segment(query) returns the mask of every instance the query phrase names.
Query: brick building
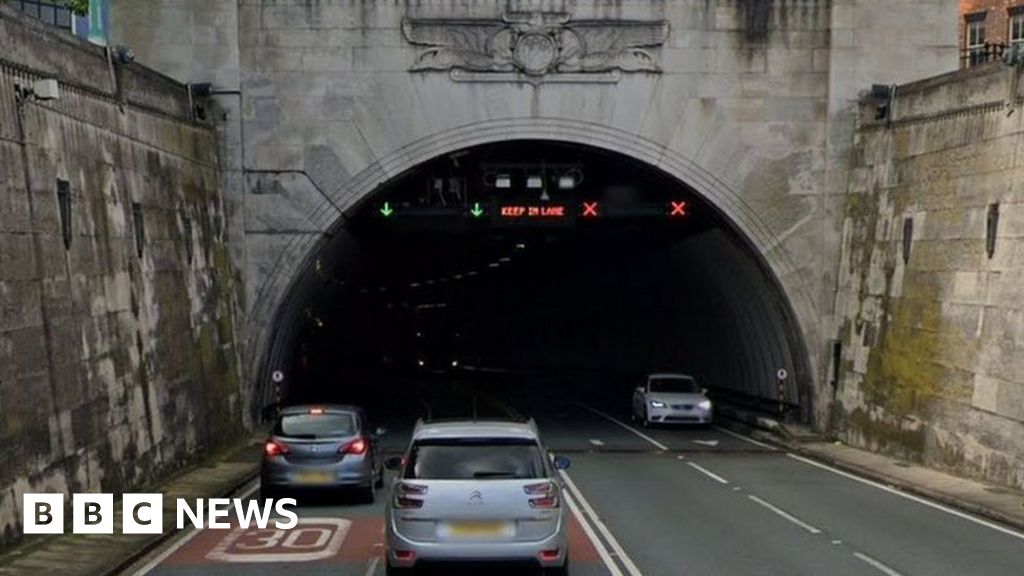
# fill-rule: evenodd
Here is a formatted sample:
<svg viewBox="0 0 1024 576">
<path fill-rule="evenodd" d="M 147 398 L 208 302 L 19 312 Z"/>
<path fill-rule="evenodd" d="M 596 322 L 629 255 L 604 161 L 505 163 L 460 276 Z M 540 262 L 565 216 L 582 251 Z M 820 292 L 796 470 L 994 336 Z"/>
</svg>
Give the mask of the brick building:
<svg viewBox="0 0 1024 576">
<path fill-rule="evenodd" d="M 960 0 L 961 19 L 960 24 L 960 44 L 963 57 L 961 61 L 964 66 L 985 62 L 1000 56 L 1005 47 L 1024 42 L 1024 0 Z"/>
</svg>

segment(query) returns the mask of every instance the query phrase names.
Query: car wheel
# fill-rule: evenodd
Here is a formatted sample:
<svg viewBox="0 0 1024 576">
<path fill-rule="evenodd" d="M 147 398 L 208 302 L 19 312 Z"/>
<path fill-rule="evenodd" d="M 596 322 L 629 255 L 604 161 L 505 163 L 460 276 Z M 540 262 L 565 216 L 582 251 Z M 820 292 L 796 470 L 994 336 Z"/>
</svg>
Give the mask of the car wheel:
<svg viewBox="0 0 1024 576">
<path fill-rule="evenodd" d="M 377 485 L 376 480 L 371 480 L 370 484 L 366 487 L 362 489 L 362 499 L 363 503 L 368 504 L 374 504 L 376 497 L 376 489 Z"/>
<path fill-rule="evenodd" d="M 570 559 L 567 554 L 564 564 L 560 567 L 555 567 L 547 568 L 543 570 L 543 576 L 569 576 L 570 570 Z"/>
<path fill-rule="evenodd" d="M 642 424 L 644 428 L 650 428 L 652 424 L 650 420 L 649 413 L 647 409 L 645 407 L 643 418 L 643 420 Z"/>
<path fill-rule="evenodd" d="M 391 563 L 386 563 L 385 570 L 385 576 L 411 576 L 414 572 L 414 568 L 404 568 L 394 567 L 389 564 Z"/>
</svg>

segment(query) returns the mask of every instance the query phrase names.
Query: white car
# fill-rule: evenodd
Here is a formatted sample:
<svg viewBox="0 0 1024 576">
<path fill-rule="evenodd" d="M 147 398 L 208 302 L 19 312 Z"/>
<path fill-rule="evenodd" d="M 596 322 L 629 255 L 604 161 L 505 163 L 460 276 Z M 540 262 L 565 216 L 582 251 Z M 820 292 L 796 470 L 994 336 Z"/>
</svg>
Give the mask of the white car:
<svg viewBox="0 0 1024 576">
<path fill-rule="evenodd" d="M 692 376 L 681 374 L 657 373 L 646 376 L 634 391 L 632 407 L 632 414 L 634 421 L 639 421 L 646 427 L 655 424 L 677 423 L 710 425 L 713 420 L 713 408 L 711 400 L 706 396 L 707 390 L 701 387 Z"/>
</svg>

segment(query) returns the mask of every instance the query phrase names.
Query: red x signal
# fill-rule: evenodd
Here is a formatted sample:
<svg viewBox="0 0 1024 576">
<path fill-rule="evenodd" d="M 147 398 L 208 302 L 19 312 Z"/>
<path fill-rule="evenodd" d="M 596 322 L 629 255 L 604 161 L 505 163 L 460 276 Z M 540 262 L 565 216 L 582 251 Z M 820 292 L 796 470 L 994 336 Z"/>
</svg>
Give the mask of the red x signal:
<svg viewBox="0 0 1024 576">
<path fill-rule="evenodd" d="M 583 217 L 598 217 L 599 215 L 598 208 L 600 203 L 596 202 L 583 202 Z"/>
<path fill-rule="evenodd" d="M 686 210 L 687 206 L 687 201 L 670 201 L 671 206 L 670 217 L 677 217 L 686 216 L 687 214 Z"/>
</svg>

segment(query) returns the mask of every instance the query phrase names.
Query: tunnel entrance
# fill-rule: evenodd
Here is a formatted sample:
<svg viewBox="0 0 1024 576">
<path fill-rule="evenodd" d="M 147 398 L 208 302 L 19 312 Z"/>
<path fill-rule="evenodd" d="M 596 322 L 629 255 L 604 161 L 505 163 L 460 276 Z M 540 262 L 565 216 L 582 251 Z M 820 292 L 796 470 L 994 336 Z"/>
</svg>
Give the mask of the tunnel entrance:
<svg viewBox="0 0 1024 576">
<path fill-rule="evenodd" d="M 375 403 L 388 382 L 442 383 L 472 378 L 542 380 L 547 394 L 626 397 L 643 373 L 678 372 L 691 374 L 718 396 L 777 404 L 779 368 L 794 374 L 785 384 L 785 402 L 794 415 L 809 403 L 805 350 L 786 296 L 758 254 L 729 220 L 691 187 L 644 163 L 602 149 L 560 142 L 525 140 L 475 146 L 438 157 L 394 178 L 353 208 L 320 250 L 280 311 L 268 363 L 286 376 L 278 391 L 263 391 L 265 401 Z"/>
</svg>

